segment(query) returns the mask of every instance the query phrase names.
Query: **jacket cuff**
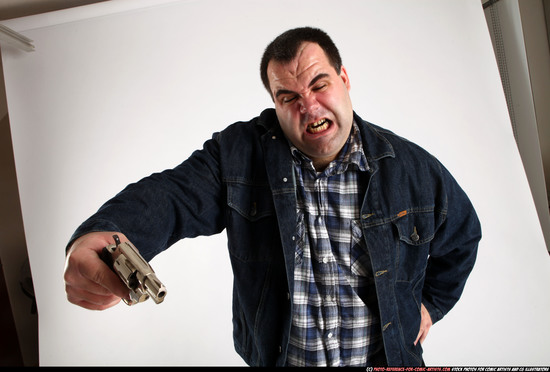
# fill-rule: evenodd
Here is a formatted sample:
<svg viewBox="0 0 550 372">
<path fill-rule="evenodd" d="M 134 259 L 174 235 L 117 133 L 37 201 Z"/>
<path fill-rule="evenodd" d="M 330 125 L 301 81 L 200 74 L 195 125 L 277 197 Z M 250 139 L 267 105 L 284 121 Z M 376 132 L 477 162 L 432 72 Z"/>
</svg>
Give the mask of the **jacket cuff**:
<svg viewBox="0 0 550 372">
<path fill-rule="evenodd" d="M 72 235 L 65 249 L 66 255 L 74 241 L 80 237 L 89 233 L 95 232 L 112 231 L 120 231 L 117 225 L 110 221 L 101 219 L 94 220 L 88 220 L 81 224 Z"/>
</svg>

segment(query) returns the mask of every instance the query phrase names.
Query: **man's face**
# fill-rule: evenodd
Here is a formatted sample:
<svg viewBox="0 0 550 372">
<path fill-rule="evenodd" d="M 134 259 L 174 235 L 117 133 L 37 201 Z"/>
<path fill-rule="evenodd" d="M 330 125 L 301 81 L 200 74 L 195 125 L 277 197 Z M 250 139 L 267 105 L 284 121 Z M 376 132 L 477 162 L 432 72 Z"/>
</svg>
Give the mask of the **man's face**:
<svg viewBox="0 0 550 372">
<path fill-rule="evenodd" d="M 353 120 L 353 110 L 349 94 L 350 84 L 345 68 L 338 74 L 330 63 L 321 47 L 315 43 L 306 42 L 302 44 L 295 58 L 289 63 L 270 61 L 267 69 L 271 93 L 274 100 L 276 112 L 283 131 L 287 137 L 298 149 L 311 158 L 317 170 L 323 170 L 331 161 L 335 159 L 349 137 Z"/>
</svg>

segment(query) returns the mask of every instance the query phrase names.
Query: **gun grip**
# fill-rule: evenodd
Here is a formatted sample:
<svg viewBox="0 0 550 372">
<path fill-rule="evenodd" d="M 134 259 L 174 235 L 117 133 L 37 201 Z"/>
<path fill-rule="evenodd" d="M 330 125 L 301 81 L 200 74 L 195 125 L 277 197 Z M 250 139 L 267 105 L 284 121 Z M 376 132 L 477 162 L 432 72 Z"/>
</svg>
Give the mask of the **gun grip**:
<svg viewBox="0 0 550 372">
<path fill-rule="evenodd" d="M 104 247 L 99 255 L 100 259 L 112 270 L 113 270 L 113 258 L 107 247 Z"/>
</svg>

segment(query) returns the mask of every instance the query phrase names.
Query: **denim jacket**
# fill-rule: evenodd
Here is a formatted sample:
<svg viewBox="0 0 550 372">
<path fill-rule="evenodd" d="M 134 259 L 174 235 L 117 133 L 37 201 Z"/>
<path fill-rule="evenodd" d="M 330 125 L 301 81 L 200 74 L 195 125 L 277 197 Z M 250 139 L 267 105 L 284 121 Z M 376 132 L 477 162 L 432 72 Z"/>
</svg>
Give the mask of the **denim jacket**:
<svg viewBox="0 0 550 372">
<path fill-rule="evenodd" d="M 290 151 L 273 109 L 267 109 L 251 121 L 236 123 L 216 134 L 179 166 L 150 176 L 129 185 L 80 226 L 70 240 L 91 231 L 121 231 L 138 247 L 147 261 L 182 238 L 216 234 L 226 230 L 234 278 L 233 293 L 233 330 L 235 350 L 251 366 L 285 366 L 293 300 L 296 221 L 296 188 Z M 390 366 L 415 366 L 423 364 L 421 344 L 413 345 L 420 327 L 421 302 L 425 305 L 434 323 L 441 319 L 457 302 L 474 264 L 481 233 L 480 224 L 470 200 L 446 169 L 433 157 L 418 146 L 386 130 L 364 121 L 354 113 L 356 121 L 359 125 L 370 174 L 362 207 L 361 224 L 374 274 L 387 361 Z"/>
</svg>

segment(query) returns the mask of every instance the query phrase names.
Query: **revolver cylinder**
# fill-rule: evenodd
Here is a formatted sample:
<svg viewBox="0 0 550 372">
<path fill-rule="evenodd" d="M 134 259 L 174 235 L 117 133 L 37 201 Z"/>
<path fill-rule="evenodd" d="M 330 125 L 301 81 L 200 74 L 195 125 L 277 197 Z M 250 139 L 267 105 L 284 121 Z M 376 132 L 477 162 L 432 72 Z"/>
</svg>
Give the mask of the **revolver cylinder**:
<svg viewBox="0 0 550 372">
<path fill-rule="evenodd" d="M 115 243 L 104 248 L 102 258 L 129 288 L 130 301 L 123 299 L 127 306 L 146 301 L 150 296 L 156 304 L 163 302 L 167 292 L 165 286 L 160 282 L 152 268 L 139 253 L 137 249 L 129 242 L 121 243 L 118 236 L 114 234 Z"/>
</svg>

